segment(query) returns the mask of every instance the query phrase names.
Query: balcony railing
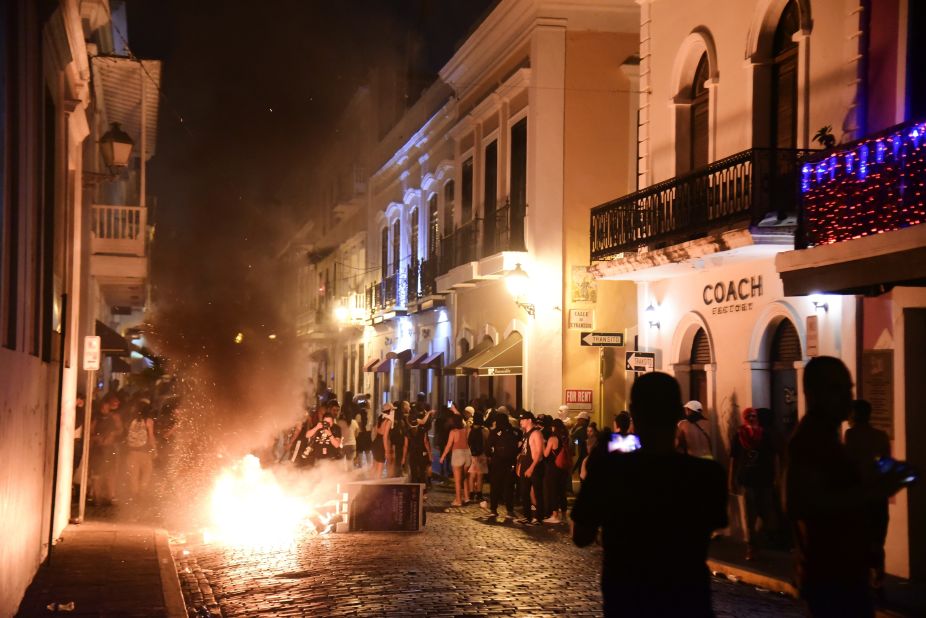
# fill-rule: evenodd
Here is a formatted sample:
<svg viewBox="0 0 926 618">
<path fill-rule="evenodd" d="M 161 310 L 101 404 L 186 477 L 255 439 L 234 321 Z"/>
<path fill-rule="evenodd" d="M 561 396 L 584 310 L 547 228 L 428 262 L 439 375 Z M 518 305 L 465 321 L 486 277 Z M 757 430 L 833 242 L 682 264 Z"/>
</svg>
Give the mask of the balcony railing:
<svg viewBox="0 0 926 618">
<path fill-rule="evenodd" d="M 459 227 L 453 233 L 441 239 L 441 272 L 445 273 L 452 269 L 465 263 L 475 261 L 482 257 L 479 252 L 479 244 L 482 226 L 482 219 L 474 219 Z"/>
<path fill-rule="evenodd" d="M 436 255 L 427 260 L 421 261 L 420 272 L 420 292 L 421 296 L 429 296 L 437 293 L 436 279 L 438 275 L 438 271 L 439 263 Z"/>
<path fill-rule="evenodd" d="M 410 265 L 406 268 L 406 281 L 408 282 L 407 299 L 409 302 L 421 297 L 420 272 L 420 260 L 415 259 L 411 261 Z"/>
<path fill-rule="evenodd" d="M 392 306 L 397 304 L 397 274 L 393 274 L 388 276 L 383 280 L 382 285 L 383 289 L 382 292 L 383 306 Z"/>
<path fill-rule="evenodd" d="M 487 223 L 484 232 L 482 251 L 482 257 L 486 257 L 495 253 L 506 251 L 525 251 L 524 234 L 524 207 L 520 205 L 507 204 L 494 212 L 491 218 L 491 226 Z"/>
<path fill-rule="evenodd" d="M 92 237 L 91 251 L 96 254 L 139 256 L 145 256 L 145 244 L 147 224 L 147 208 L 143 206 L 101 205 L 92 205 L 90 226 Z"/>
<path fill-rule="evenodd" d="M 712 229 L 741 222 L 756 225 L 770 213 L 776 213 L 779 221 L 796 212 L 800 158 L 805 151 L 765 149 L 752 149 L 715 162 L 703 168 L 668 180 L 594 208 L 591 214 L 591 260 L 610 259 L 622 253 L 635 251 L 645 246 L 657 248 L 702 237 Z"/>
<path fill-rule="evenodd" d="M 896 230 L 926 222 L 926 205 L 922 188 L 926 179 L 926 122 L 909 122 L 816 156 L 804 163 L 801 168 L 801 210 L 795 244 L 798 249 L 844 241 L 870 235 Z"/>
</svg>

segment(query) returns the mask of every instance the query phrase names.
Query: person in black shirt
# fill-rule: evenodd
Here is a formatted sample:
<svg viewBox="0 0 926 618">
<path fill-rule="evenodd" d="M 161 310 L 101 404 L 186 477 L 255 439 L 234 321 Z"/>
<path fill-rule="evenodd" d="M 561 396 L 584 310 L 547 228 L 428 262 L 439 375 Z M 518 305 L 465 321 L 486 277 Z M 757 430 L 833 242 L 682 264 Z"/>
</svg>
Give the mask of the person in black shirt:
<svg viewBox="0 0 926 618">
<path fill-rule="evenodd" d="M 311 448 L 311 459 L 315 462 L 327 459 L 338 459 L 341 455 L 341 432 L 329 407 L 327 408 L 317 425 L 307 431 L 306 437 Z"/>
<path fill-rule="evenodd" d="M 505 519 L 514 519 L 514 510 L 515 466 L 518 453 L 518 444 L 519 438 L 518 431 L 511 425 L 506 406 L 501 406 L 495 414 L 492 427 L 487 442 L 486 450 L 489 460 L 490 504 L 490 512 L 493 517 L 498 517 L 498 510 L 499 502 L 503 500 L 507 510 Z"/>
<path fill-rule="evenodd" d="M 579 546 L 591 545 L 602 528 L 603 560 L 602 589 L 605 616 L 669 616 L 699 618 L 712 616 L 710 574 L 705 562 L 711 532 L 727 525 L 725 472 L 717 462 L 676 453 L 674 446 L 676 426 L 683 413 L 678 382 L 666 373 L 652 372 L 635 379 L 631 393 L 631 414 L 642 448 L 628 454 L 615 450 L 588 468 L 588 476 L 578 496 L 572 512 L 574 542 Z"/>
</svg>

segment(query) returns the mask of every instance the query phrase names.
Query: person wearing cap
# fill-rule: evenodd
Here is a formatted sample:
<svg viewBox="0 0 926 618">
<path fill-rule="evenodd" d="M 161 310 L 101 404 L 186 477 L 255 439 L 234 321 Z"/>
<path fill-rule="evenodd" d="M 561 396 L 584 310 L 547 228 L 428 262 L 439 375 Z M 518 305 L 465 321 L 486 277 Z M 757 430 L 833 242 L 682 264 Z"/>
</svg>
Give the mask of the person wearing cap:
<svg viewBox="0 0 926 618">
<path fill-rule="evenodd" d="M 540 525 L 545 513 L 543 501 L 543 467 L 541 463 L 543 458 L 544 444 L 541 430 L 534 415 L 529 411 L 523 411 L 519 417 L 520 426 L 523 433 L 522 447 L 517 463 L 517 473 L 519 480 L 519 489 L 524 517 L 517 522 L 526 525 Z M 536 505 L 536 511 L 532 512 L 532 494 Z"/>
<path fill-rule="evenodd" d="M 710 423 L 703 414 L 702 404 L 696 400 L 690 400 L 684 406 L 685 418 L 678 422 L 676 434 L 676 448 L 680 453 L 702 458 L 713 459 L 712 444 Z"/>
<path fill-rule="evenodd" d="M 379 480 L 382 476 L 382 472 L 387 459 L 387 454 L 391 452 L 390 436 L 389 434 L 395 419 L 394 406 L 390 403 L 385 403 L 377 421 L 371 448 L 373 458 L 372 473 L 372 479 Z"/>
</svg>

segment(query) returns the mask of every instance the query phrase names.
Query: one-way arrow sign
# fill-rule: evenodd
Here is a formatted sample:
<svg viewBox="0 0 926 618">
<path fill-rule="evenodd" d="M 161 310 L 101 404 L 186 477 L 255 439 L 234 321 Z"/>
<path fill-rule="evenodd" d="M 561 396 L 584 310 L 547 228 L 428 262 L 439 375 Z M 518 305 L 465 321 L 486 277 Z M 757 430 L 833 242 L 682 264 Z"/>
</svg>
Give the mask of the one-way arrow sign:
<svg viewBox="0 0 926 618">
<path fill-rule="evenodd" d="M 624 342 L 623 333 L 607 333 L 585 332 L 581 332 L 580 337 L 580 342 L 581 346 L 612 347 L 620 347 L 624 346 Z"/>
<path fill-rule="evenodd" d="M 634 351 L 630 352 L 626 352 L 626 371 L 649 372 L 654 371 L 655 367 L 655 352 L 643 352 Z"/>
</svg>

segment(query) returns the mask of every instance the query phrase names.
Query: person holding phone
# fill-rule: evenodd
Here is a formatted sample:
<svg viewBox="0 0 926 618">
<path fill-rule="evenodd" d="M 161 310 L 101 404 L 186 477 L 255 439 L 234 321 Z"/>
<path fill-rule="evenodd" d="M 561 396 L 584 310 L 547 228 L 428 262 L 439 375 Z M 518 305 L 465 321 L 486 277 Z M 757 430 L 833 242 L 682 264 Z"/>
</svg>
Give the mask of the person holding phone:
<svg viewBox="0 0 926 618">
<path fill-rule="evenodd" d="M 874 607 L 869 590 L 870 540 L 873 535 L 868 514 L 873 506 L 901 490 L 912 476 L 908 466 L 887 466 L 881 474 L 863 475 L 840 439 L 840 425 L 847 420 L 852 404 L 852 378 L 843 361 L 833 357 L 821 356 L 811 359 L 804 368 L 803 383 L 806 411 L 788 443 L 785 479 L 785 510 L 791 525 L 795 542 L 797 585 L 809 614 L 816 617 L 874 617 Z"/>
</svg>

